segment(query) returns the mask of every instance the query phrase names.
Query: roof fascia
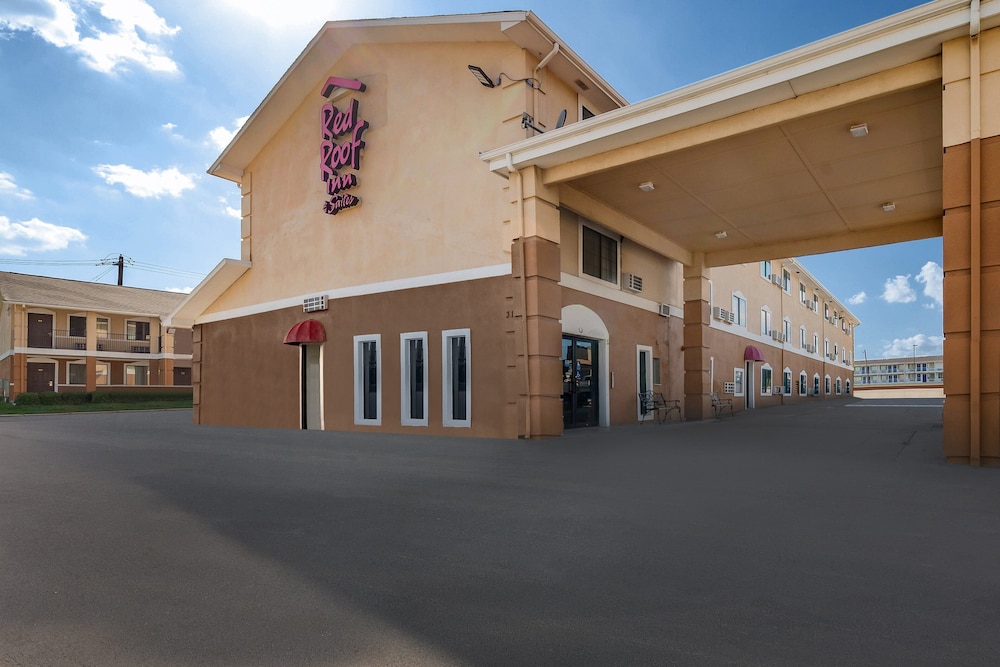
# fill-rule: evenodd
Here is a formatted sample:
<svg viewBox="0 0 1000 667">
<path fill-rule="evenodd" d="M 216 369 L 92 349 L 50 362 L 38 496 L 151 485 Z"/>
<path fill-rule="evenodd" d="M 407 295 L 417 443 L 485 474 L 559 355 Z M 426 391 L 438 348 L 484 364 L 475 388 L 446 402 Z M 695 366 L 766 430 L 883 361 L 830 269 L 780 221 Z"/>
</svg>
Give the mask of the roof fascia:
<svg viewBox="0 0 1000 667">
<path fill-rule="evenodd" d="M 505 176 L 510 166 L 518 168 L 532 165 L 545 166 L 558 159 L 560 152 L 574 150 L 574 159 L 603 152 L 619 146 L 608 144 L 617 138 L 622 146 L 635 141 L 624 136 L 627 131 L 687 114 L 676 130 L 701 125 L 702 117 L 711 106 L 746 98 L 748 108 L 759 105 L 759 93 L 784 83 L 788 89 L 784 94 L 791 97 L 796 94 L 789 84 L 796 79 L 860 59 L 885 53 L 891 49 L 935 37 L 942 40 L 967 33 L 971 15 L 969 0 L 938 0 L 819 41 L 605 114 L 480 154 L 481 159 L 489 164 L 490 170 Z M 1000 24 L 1000 0 L 988 0 L 981 8 L 983 29 Z M 742 110 L 735 104 L 730 114 Z"/>
<path fill-rule="evenodd" d="M 193 326 L 197 318 L 244 274 L 252 267 L 251 262 L 226 258 L 221 261 L 192 291 L 163 321 L 165 325 L 189 328 Z"/>
</svg>

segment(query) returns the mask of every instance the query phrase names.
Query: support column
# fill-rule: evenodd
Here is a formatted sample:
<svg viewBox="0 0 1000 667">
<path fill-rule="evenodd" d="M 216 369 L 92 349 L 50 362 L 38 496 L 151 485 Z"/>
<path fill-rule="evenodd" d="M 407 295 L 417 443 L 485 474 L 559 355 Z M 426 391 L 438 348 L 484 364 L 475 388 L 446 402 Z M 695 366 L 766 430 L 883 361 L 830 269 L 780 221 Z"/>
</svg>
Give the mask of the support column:
<svg viewBox="0 0 1000 667">
<path fill-rule="evenodd" d="M 515 320 L 508 328 L 512 344 L 507 347 L 516 356 L 509 375 L 517 392 L 517 434 L 523 437 L 538 438 L 562 435 L 563 420 L 562 416 L 561 309 L 559 223 L 558 192 L 542 184 L 540 171 L 531 167 L 511 174 L 512 184 L 511 191 L 515 212 L 515 226 L 522 234 L 512 243 L 512 295 L 508 302 L 508 319 Z"/>
<path fill-rule="evenodd" d="M 994 73 L 1000 71 L 1000 59 L 991 55 L 1000 44 L 1000 29 L 979 34 L 976 28 L 969 36 L 946 42 L 943 47 L 943 197 L 944 219 L 943 228 L 945 368 L 944 453 L 948 461 L 976 465 L 1000 465 L 1000 309 L 983 307 L 985 299 L 1000 292 L 1000 184 L 988 175 L 1000 172 L 1000 109 L 990 102 L 1000 93 L 1000 83 Z"/>
<path fill-rule="evenodd" d="M 86 383 L 85 388 L 87 392 L 92 392 L 97 389 L 96 378 L 97 358 L 93 356 L 93 352 L 97 350 L 97 337 L 96 328 L 97 316 L 95 312 L 91 311 L 86 313 L 86 340 L 85 347 L 88 352 L 86 360 Z"/>
<path fill-rule="evenodd" d="M 710 351 L 705 337 L 709 329 L 711 309 L 710 298 L 709 272 L 704 263 L 704 256 L 699 253 L 694 256 L 692 264 L 684 266 L 684 332 L 683 336 L 685 409 L 685 418 L 689 420 L 702 420 L 712 417 L 711 400 Z"/>
</svg>

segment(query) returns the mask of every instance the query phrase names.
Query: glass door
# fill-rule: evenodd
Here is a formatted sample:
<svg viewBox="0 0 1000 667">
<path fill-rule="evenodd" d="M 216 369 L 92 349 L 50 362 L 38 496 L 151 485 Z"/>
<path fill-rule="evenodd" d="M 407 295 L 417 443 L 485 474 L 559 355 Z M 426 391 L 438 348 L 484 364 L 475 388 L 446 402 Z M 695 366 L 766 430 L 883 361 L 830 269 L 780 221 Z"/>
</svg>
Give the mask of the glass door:
<svg viewBox="0 0 1000 667">
<path fill-rule="evenodd" d="M 590 339 L 564 335 L 562 345 L 563 389 L 563 398 L 564 428 L 595 426 L 599 425 L 598 408 L 599 404 L 598 387 L 598 341 Z"/>
</svg>

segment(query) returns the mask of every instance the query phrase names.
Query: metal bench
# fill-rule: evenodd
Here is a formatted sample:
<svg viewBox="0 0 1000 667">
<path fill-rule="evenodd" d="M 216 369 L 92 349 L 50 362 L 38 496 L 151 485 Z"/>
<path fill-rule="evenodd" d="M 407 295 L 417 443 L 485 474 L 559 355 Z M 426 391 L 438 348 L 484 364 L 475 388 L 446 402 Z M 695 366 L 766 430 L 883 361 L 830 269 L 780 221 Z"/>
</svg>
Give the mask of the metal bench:
<svg viewBox="0 0 1000 667">
<path fill-rule="evenodd" d="M 640 424 L 644 422 L 650 415 L 662 424 L 668 419 L 671 413 L 676 412 L 680 420 L 681 414 L 680 401 L 676 399 L 665 399 L 662 393 L 650 391 L 638 392 L 638 397 L 640 409 Z"/>
<path fill-rule="evenodd" d="M 720 417 L 725 410 L 729 410 L 731 417 L 734 413 L 733 398 L 720 398 L 718 394 L 713 392 L 711 395 L 712 408 L 715 417 Z"/>
</svg>

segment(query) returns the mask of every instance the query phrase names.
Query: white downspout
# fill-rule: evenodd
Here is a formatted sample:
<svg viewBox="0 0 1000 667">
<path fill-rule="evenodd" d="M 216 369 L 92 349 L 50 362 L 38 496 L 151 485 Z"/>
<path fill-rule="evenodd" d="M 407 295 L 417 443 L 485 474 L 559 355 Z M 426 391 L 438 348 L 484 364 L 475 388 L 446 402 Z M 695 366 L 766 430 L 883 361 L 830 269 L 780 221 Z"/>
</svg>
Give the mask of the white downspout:
<svg viewBox="0 0 1000 667">
<path fill-rule="evenodd" d="M 545 56 L 542 59 L 533 70 L 533 80 L 539 82 L 538 76 L 540 71 L 545 68 L 550 61 L 560 51 L 560 44 L 554 41 L 552 50 Z M 538 124 L 537 114 L 539 87 L 538 85 L 532 85 L 532 110 L 531 115 L 535 120 L 535 124 Z"/>
</svg>

